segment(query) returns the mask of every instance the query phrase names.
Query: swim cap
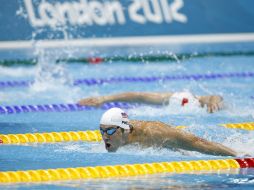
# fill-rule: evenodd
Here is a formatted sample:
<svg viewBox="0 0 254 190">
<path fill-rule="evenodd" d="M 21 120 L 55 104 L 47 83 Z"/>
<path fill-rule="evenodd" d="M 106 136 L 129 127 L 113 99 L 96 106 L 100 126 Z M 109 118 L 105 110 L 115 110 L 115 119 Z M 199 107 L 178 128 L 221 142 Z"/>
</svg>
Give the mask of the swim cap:
<svg viewBox="0 0 254 190">
<path fill-rule="evenodd" d="M 187 106 L 185 105 L 194 106 L 199 106 L 200 104 L 197 98 L 191 93 L 187 91 L 183 92 L 177 92 L 173 94 L 170 98 L 170 103 L 174 103 L 176 105 Z"/>
<path fill-rule="evenodd" d="M 108 110 L 102 115 L 100 122 L 100 124 L 107 125 L 113 125 L 118 126 L 124 129 L 130 129 L 130 127 L 128 123 L 129 121 L 128 116 L 122 109 L 118 108 L 112 108 Z"/>
</svg>

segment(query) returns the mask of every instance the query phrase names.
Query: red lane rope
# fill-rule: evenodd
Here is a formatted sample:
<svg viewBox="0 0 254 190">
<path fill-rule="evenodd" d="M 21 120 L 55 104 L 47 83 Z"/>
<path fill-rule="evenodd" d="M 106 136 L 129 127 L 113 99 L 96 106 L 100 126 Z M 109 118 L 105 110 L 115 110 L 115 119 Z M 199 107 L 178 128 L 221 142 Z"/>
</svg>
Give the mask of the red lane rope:
<svg viewBox="0 0 254 190">
<path fill-rule="evenodd" d="M 234 159 L 237 161 L 241 168 L 254 168 L 254 158 L 245 158 L 241 159 Z"/>
</svg>

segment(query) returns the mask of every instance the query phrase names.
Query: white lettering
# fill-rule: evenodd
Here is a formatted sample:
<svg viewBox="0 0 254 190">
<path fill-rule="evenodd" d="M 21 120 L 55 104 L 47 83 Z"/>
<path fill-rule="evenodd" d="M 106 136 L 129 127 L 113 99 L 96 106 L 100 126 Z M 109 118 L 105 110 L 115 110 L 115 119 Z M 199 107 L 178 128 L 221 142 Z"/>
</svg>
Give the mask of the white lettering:
<svg viewBox="0 0 254 190">
<path fill-rule="evenodd" d="M 140 0 L 133 0 L 134 2 L 130 5 L 129 10 L 129 14 L 131 19 L 136 22 L 141 24 L 145 24 L 146 22 L 146 20 L 144 16 L 139 14 L 138 11 L 142 8 L 142 4 Z"/>
<path fill-rule="evenodd" d="M 23 0 L 25 1 L 25 5 L 27 10 L 30 22 L 32 26 L 44 26 L 44 24 L 43 20 L 39 19 L 36 18 L 34 11 L 32 2 L 31 1 L 33 0 Z"/>
<path fill-rule="evenodd" d="M 59 16 L 54 19 L 57 19 L 57 24 L 59 25 L 63 25 L 67 23 L 67 21 L 72 24 L 76 24 L 77 20 L 77 16 L 78 17 L 76 12 L 72 11 L 72 8 L 73 4 L 67 3 L 59 4 L 61 3 L 56 3 L 55 8 L 55 14 Z"/>
<path fill-rule="evenodd" d="M 162 11 L 165 18 L 165 20 L 167 23 L 171 23 L 172 21 L 172 15 L 170 10 L 169 12 L 169 7 L 168 0 L 161 0 L 162 10 L 164 11 Z"/>
<path fill-rule="evenodd" d="M 178 12 L 183 6 L 184 5 L 183 0 L 175 0 L 173 4 L 172 2 L 171 8 L 172 14 L 172 18 L 176 21 L 184 23 L 188 22 L 187 21 L 187 17 L 185 15 Z"/>
<path fill-rule="evenodd" d="M 55 4 L 47 2 L 47 0 L 43 0 L 38 4 L 38 8 L 33 6 L 32 0 L 24 0 L 26 8 L 28 13 L 28 17 L 30 22 L 33 27 L 38 27 L 49 26 L 53 28 L 59 26 L 65 26 L 67 23 L 73 26 L 80 25 L 97 25 L 101 26 L 108 25 L 113 25 L 118 24 L 122 25 L 126 23 L 126 18 L 124 13 L 122 4 L 117 0 L 106 1 L 86 0 L 73 1 L 57 2 Z M 174 0 L 170 3 L 166 0 L 132 0 L 128 7 L 126 7 L 129 17 L 130 21 L 140 24 L 152 23 L 159 24 L 163 22 L 170 23 L 174 21 L 183 23 L 187 23 L 187 18 L 184 14 L 179 12 L 184 5 L 183 0 Z"/>
<path fill-rule="evenodd" d="M 142 2 L 144 9 L 144 14 L 145 14 L 148 21 L 156 23 L 162 23 L 163 20 L 161 11 L 160 7 L 159 2 L 158 0 L 151 0 L 145 1 L 147 0 L 142 0 Z M 149 1 L 151 1 L 152 7 L 150 7 Z M 155 10 L 153 14 L 151 9 Z"/>
<path fill-rule="evenodd" d="M 43 2 L 39 7 L 39 11 L 38 11 L 40 15 L 42 20 L 46 23 L 52 27 L 55 27 L 56 26 L 58 22 L 57 13 L 52 5 L 46 2 Z"/>
<path fill-rule="evenodd" d="M 115 12 L 116 17 L 118 20 L 119 24 L 123 24 L 127 21 L 125 21 L 125 16 L 123 11 L 122 6 L 119 2 L 114 2 L 110 3 L 106 3 L 106 10 L 109 10 L 107 11 L 108 17 L 108 22 L 113 25 L 114 24 L 116 23 L 116 18 L 115 20 L 114 14 Z"/>
<path fill-rule="evenodd" d="M 84 25 L 84 24 L 88 25 L 92 25 L 92 20 L 89 14 L 89 10 L 87 2 L 87 0 L 84 0 L 79 3 L 75 3 L 74 2 L 73 7 L 77 15 L 77 19 L 76 21 L 78 25 Z"/>
<path fill-rule="evenodd" d="M 122 6 L 118 1 L 108 2 L 90 1 L 84 0 L 80 0 L 80 2 L 68 2 L 52 4 L 49 3 L 45 0 L 40 3 L 37 8 L 38 10 L 38 18 L 36 18 L 35 13 L 34 6 L 33 8 L 32 0 L 24 0 L 25 4 L 28 14 L 30 22 L 33 27 L 40 27 L 48 25 L 51 27 L 61 26 L 68 23 L 72 25 L 81 25 L 85 24 L 90 25 L 94 24 L 103 26 L 109 24 L 125 24 L 125 17 Z"/>
<path fill-rule="evenodd" d="M 91 1 L 89 5 L 92 17 L 95 23 L 99 25 L 105 25 L 107 22 L 107 14 L 106 16 L 104 8 L 102 4 L 96 1 L 93 1 L 92 3 Z"/>
<path fill-rule="evenodd" d="M 180 9 L 184 6 L 183 0 L 175 0 L 170 4 L 169 5 L 168 0 L 133 0 L 133 2 L 129 7 L 129 15 L 131 20 L 138 23 L 143 24 L 147 23 L 148 22 L 156 23 L 158 24 L 163 22 L 163 15 L 166 22 L 169 23 L 176 21 L 184 23 L 187 22 L 187 18 L 184 14 L 180 13 L 179 12 L 179 8 Z"/>
</svg>

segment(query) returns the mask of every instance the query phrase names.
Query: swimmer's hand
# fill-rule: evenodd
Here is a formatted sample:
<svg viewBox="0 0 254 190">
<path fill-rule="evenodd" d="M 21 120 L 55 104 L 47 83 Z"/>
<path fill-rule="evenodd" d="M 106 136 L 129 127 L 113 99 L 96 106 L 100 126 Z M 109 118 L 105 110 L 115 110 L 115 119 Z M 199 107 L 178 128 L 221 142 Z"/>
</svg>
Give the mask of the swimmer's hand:
<svg viewBox="0 0 254 190">
<path fill-rule="evenodd" d="M 201 96 L 199 99 L 199 101 L 201 105 L 201 107 L 207 106 L 207 112 L 212 113 L 213 113 L 222 109 L 223 107 L 223 98 L 221 96 L 215 95 L 211 95 L 213 96 Z"/>
<path fill-rule="evenodd" d="M 79 105 L 86 106 L 93 106 L 97 107 L 101 106 L 104 102 L 103 99 L 104 101 L 103 97 L 93 97 L 89 98 L 81 99 L 78 103 Z"/>
</svg>

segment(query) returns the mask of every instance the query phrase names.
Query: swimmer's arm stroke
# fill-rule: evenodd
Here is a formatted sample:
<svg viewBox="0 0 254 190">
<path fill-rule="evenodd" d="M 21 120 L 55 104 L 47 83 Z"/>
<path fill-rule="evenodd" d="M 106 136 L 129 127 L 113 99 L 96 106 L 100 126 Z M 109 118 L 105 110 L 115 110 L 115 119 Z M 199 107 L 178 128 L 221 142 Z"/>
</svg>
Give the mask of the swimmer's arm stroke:
<svg viewBox="0 0 254 190">
<path fill-rule="evenodd" d="M 172 129 L 175 131 L 170 130 L 167 134 L 167 135 L 170 140 L 169 142 L 168 140 L 168 146 L 174 148 L 178 148 L 191 151 L 197 151 L 203 153 L 212 155 L 229 156 L 237 156 L 237 153 L 233 150 L 221 144 L 209 141 L 196 136 L 190 133 L 185 132 L 178 129 Z"/>
<path fill-rule="evenodd" d="M 168 104 L 168 102 L 173 93 L 168 92 L 164 93 L 158 92 L 159 93 L 153 92 L 126 92 L 124 93 L 116 94 L 112 95 L 95 97 L 86 98 L 79 101 L 78 104 L 82 105 L 95 106 L 99 106 L 103 104 L 104 103 L 115 101 L 131 102 L 142 103 L 154 104 L 157 105 Z"/>
<path fill-rule="evenodd" d="M 198 99 L 200 103 L 201 107 L 202 107 L 206 106 L 207 108 L 207 112 L 212 113 L 216 111 L 221 110 L 223 107 L 223 97 L 218 95 L 209 95 L 207 96 L 196 96 Z"/>
<path fill-rule="evenodd" d="M 142 103 L 152 104 L 159 105 L 168 104 L 171 96 L 174 94 L 170 92 L 124 92 L 126 93 L 121 93 L 117 94 L 104 96 L 92 97 L 82 99 L 77 103 L 81 105 L 92 106 L 100 106 L 104 103 L 115 101 L 131 102 Z M 212 113 L 221 109 L 222 109 L 223 105 L 223 99 L 221 96 L 217 95 L 211 95 L 209 96 L 197 96 L 195 97 L 199 100 L 201 107 L 202 107 L 206 106 L 209 113 Z"/>
</svg>

